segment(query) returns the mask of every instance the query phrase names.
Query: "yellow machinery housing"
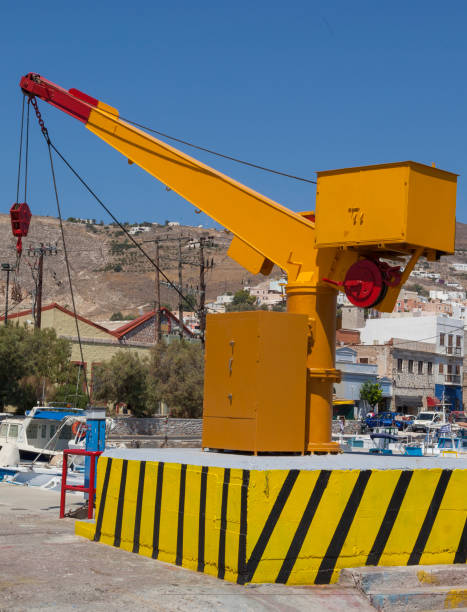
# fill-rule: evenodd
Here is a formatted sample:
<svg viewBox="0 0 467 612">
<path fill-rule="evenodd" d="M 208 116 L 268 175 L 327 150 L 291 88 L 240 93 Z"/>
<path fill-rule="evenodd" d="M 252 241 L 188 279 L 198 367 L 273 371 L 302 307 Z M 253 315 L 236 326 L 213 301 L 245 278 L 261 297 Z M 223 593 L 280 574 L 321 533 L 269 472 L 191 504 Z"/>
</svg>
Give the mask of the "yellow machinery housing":
<svg viewBox="0 0 467 612">
<path fill-rule="evenodd" d="M 421 255 L 433 260 L 454 250 L 456 175 L 411 161 L 392 164 L 318 172 L 316 213 L 296 213 L 241 184 L 120 119 L 117 110 L 75 89 L 68 91 L 32 72 L 21 79 L 20 86 L 28 96 L 41 98 L 83 122 L 90 131 L 232 232 L 235 236 L 228 254 L 252 273 L 269 274 L 275 264 L 287 272 L 287 313 L 241 313 L 207 318 L 206 383 L 203 446 L 211 448 L 260 452 L 290 451 L 322 453 L 339 452 L 339 445 L 331 440 L 332 390 L 340 375 L 335 366 L 336 299 L 338 290 L 345 291 L 353 303 L 391 313 L 401 288 Z M 406 265 L 402 271 L 394 261 Z M 380 258 L 393 260 L 391 265 Z"/>
</svg>

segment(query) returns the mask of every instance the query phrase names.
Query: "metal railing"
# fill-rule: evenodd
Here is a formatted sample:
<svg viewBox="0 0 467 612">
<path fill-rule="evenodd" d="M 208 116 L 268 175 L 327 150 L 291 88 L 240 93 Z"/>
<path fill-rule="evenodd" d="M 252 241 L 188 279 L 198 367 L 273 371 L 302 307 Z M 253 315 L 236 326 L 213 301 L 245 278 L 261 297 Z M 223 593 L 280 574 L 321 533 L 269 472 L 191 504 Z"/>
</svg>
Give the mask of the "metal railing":
<svg viewBox="0 0 467 612">
<path fill-rule="evenodd" d="M 449 383 L 460 384 L 460 375 L 446 374 L 445 377 L 445 382 Z"/>
<path fill-rule="evenodd" d="M 449 346 L 445 346 L 445 353 L 449 355 L 461 356 L 462 354 L 462 349 L 461 347 Z"/>
<path fill-rule="evenodd" d="M 69 490 L 79 491 L 89 494 L 88 501 L 88 519 L 93 519 L 93 513 L 95 489 L 95 470 L 97 458 L 101 455 L 103 451 L 89 451 L 82 449 L 65 449 L 63 452 L 62 478 L 61 487 L 60 513 L 59 517 L 64 519 L 65 513 L 65 505 L 66 491 Z M 68 455 L 82 455 L 90 457 L 89 487 L 82 486 L 68 485 L 66 484 L 68 468 Z"/>
</svg>

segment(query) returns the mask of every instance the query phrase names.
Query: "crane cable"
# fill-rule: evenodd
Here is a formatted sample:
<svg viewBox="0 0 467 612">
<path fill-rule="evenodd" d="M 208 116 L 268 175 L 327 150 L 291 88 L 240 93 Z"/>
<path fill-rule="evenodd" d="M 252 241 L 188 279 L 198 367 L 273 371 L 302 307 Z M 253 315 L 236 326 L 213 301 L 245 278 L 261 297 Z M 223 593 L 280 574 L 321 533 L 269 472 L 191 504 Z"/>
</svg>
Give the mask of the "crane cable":
<svg viewBox="0 0 467 612">
<path fill-rule="evenodd" d="M 73 287 L 67 249 L 60 203 L 56 181 L 52 152 L 51 148 L 52 144 L 38 108 L 36 99 L 30 96 L 29 101 L 33 106 L 40 125 L 41 131 L 46 141 L 48 148 L 52 178 L 60 228 L 67 272 L 75 322 L 81 360 L 82 367 L 84 375 L 85 393 L 90 403 L 90 395 L 82 345 Z"/>
<path fill-rule="evenodd" d="M 288 178 L 299 181 L 313 184 L 317 184 L 317 181 L 273 169 L 237 158 L 197 145 L 193 143 L 167 134 L 131 120 L 124 117 L 118 117 L 123 121 L 150 132 L 158 135 L 162 137 L 218 157 L 257 169 Z"/>
</svg>

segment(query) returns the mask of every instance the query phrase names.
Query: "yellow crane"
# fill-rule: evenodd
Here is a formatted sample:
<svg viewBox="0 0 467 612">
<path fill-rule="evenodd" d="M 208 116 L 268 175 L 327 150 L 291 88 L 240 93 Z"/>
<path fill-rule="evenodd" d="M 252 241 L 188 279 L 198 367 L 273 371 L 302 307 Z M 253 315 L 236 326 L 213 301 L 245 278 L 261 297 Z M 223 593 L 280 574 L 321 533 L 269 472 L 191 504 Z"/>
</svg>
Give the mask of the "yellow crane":
<svg viewBox="0 0 467 612">
<path fill-rule="evenodd" d="M 76 89 L 67 90 L 32 72 L 21 78 L 20 85 L 26 95 L 42 99 L 84 123 L 86 128 L 124 155 L 234 234 L 228 255 L 252 273 L 268 275 L 275 264 L 287 272 L 287 313 L 257 312 L 208 316 L 207 327 L 203 446 L 214 449 L 262 452 L 336 453 L 340 448 L 331 438 L 332 400 L 333 385 L 341 375 L 335 368 L 336 300 L 338 291 L 343 291 L 354 305 L 392 312 L 401 288 L 421 255 L 433 261 L 454 250 L 457 175 L 410 161 L 318 172 L 316 211 L 296 213 L 120 119 L 116 109 Z M 403 270 L 394 261 L 405 265 Z"/>
</svg>

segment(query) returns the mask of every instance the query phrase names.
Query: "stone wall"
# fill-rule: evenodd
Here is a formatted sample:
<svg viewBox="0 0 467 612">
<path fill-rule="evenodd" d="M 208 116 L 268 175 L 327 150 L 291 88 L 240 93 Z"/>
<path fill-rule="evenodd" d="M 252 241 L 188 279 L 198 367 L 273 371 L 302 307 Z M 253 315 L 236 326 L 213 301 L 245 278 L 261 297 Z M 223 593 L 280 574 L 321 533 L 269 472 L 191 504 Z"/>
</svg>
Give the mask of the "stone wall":
<svg viewBox="0 0 467 612">
<path fill-rule="evenodd" d="M 114 425 L 111 431 L 110 439 L 127 438 L 142 436 L 153 436 L 159 439 L 186 439 L 197 440 L 201 445 L 202 425 L 202 419 L 193 419 L 175 418 L 160 416 L 149 418 L 119 417 L 114 418 Z"/>
</svg>

